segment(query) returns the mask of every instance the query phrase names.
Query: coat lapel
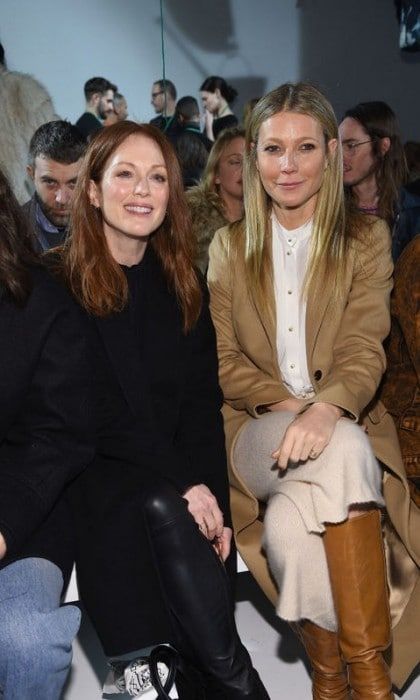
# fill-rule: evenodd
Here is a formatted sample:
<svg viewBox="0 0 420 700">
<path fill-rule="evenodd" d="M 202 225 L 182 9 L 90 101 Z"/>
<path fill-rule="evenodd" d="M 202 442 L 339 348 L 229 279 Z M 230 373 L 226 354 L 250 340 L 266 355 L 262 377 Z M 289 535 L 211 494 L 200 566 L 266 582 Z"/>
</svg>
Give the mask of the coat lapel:
<svg viewBox="0 0 420 700">
<path fill-rule="evenodd" d="M 315 345 L 319 331 L 331 298 L 330 294 L 327 294 L 317 283 L 312 283 L 309 288 L 308 292 L 306 312 L 306 339 L 308 367 L 310 368 L 310 359 L 312 358 Z"/>
<path fill-rule="evenodd" d="M 249 293 L 251 298 L 252 303 L 264 329 L 268 341 L 275 361 L 275 366 L 277 366 L 276 328 L 276 310 L 272 264 L 270 263 L 269 279 L 267 283 L 267 293 L 264 302 L 257 298 L 255 291 L 251 288 Z M 272 231 L 270 226 L 267 235 L 267 243 L 270 250 L 272 242 Z"/>
</svg>

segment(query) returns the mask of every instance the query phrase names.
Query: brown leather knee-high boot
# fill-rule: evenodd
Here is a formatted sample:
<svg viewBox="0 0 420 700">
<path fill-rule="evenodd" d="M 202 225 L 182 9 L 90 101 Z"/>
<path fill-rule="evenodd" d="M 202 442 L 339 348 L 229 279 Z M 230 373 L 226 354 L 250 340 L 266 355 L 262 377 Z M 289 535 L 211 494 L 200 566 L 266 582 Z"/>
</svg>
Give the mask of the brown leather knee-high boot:
<svg viewBox="0 0 420 700">
<path fill-rule="evenodd" d="M 302 642 L 304 646 L 312 667 L 313 695 L 313 700 L 346 700 L 350 699 L 346 665 L 341 656 L 336 633 L 324 629 L 309 621 L 305 621 L 301 623 L 292 625 L 293 629 Z"/>
<path fill-rule="evenodd" d="M 338 641 L 344 659 L 348 665 L 349 683 L 355 700 L 393 700 L 389 671 L 381 653 L 390 645 L 391 640 L 389 606 L 381 526 L 379 510 L 375 509 L 337 525 L 330 525 L 325 528 L 324 542 L 338 624 Z"/>
</svg>

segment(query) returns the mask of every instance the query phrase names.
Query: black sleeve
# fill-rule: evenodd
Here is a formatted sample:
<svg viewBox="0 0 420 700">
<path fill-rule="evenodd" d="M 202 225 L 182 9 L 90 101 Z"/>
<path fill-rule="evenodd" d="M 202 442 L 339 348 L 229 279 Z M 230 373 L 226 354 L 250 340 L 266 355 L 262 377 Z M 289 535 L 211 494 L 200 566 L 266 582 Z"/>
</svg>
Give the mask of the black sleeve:
<svg viewBox="0 0 420 700">
<path fill-rule="evenodd" d="M 221 413 L 222 395 L 218 381 L 218 369 L 215 334 L 208 307 L 208 293 L 205 289 L 202 311 L 198 321 L 188 338 L 189 351 L 185 377 L 184 395 L 181 405 L 179 427 L 177 437 L 177 445 L 186 456 L 190 478 L 184 487 L 199 483 L 205 483 L 216 497 L 225 517 L 225 524 L 231 524 L 229 500 L 229 491 L 223 422 Z"/>
<path fill-rule="evenodd" d="M 79 474 L 93 457 L 91 437 L 89 401 L 89 375 L 81 313 L 64 291 L 50 281 L 42 291 L 34 290 L 29 303 L 23 311 L 9 307 L 6 313 L 0 314 L 0 322 L 6 320 L 4 331 L 8 334 L 0 348 L 0 438 L 0 531 L 5 538 L 9 556 L 15 554 L 48 515 L 67 483 Z"/>
</svg>

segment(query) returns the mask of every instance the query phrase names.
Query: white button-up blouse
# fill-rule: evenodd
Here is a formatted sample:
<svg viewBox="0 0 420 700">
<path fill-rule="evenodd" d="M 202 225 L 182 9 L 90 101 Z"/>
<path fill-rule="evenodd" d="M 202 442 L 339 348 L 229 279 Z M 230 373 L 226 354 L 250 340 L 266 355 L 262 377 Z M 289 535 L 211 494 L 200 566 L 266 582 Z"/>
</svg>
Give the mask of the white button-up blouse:
<svg viewBox="0 0 420 700">
<path fill-rule="evenodd" d="M 272 217 L 272 244 L 274 279 L 274 287 L 276 310 L 276 338 L 278 361 L 283 381 L 292 395 L 301 398 L 308 398 L 314 395 L 313 387 L 310 378 L 307 364 L 305 323 L 306 319 L 306 303 L 302 293 L 308 259 L 312 228 L 312 220 L 295 230 L 287 230 L 278 221 L 273 212 Z"/>
</svg>

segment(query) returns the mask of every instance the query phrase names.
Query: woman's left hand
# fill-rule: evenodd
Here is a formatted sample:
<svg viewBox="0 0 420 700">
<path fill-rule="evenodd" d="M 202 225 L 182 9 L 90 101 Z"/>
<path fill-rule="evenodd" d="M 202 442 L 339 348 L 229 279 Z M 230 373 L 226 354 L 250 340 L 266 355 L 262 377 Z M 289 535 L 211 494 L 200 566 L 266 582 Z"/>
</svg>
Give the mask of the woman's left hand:
<svg viewBox="0 0 420 700">
<path fill-rule="evenodd" d="M 225 562 L 230 553 L 231 547 L 232 534 L 232 529 L 228 527 L 223 527 L 223 531 L 221 536 L 216 537 L 213 545 L 217 553 L 223 562 Z"/>
<path fill-rule="evenodd" d="M 183 498 L 187 500 L 189 511 L 198 525 L 201 532 L 212 542 L 214 538 L 223 536 L 224 527 L 223 524 L 223 514 L 218 505 L 216 498 L 205 484 L 198 484 L 191 487 L 183 494 Z"/>
<path fill-rule="evenodd" d="M 297 415 L 287 429 L 279 448 L 271 455 L 277 462 L 280 469 L 284 470 L 291 464 L 296 465 L 301 462 L 306 462 L 308 458 L 315 459 L 321 454 L 330 441 L 337 422 L 343 414 L 343 410 L 333 404 L 323 403 L 314 403 L 304 413 Z"/>
</svg>

